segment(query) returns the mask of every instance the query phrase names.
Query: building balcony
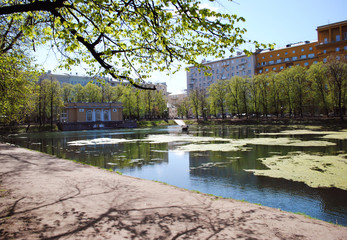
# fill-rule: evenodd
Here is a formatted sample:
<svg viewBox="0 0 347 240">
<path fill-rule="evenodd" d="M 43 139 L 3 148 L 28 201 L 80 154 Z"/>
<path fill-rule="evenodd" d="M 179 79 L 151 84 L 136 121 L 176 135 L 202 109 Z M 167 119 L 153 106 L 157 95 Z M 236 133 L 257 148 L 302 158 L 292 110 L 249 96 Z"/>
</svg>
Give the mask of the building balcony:
<svg viewBox="0 0 347 240">
<path fill-rule="evenodd" d="M 317 49 L 329 47 L 339 46 L 347 44 L 347 38 L 344 39 L 339 41 L 326 41 L 320 42 L 315 46 Z"/>
</svg>

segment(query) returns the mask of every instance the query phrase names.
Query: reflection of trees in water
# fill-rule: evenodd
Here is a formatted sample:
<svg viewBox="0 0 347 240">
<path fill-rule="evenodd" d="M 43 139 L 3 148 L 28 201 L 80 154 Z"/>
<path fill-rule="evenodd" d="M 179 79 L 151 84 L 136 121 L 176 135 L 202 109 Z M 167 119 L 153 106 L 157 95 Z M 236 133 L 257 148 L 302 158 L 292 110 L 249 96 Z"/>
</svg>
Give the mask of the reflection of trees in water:
<svg viewBox="0 0 347 240">
<path fill-rule="evenodd" d="M 166 143 L 156 144 L 152 144 L 144 142 L 137 142 L 133 143 L 122 144 L 119 150 L 119 154 L 113 155 L 112 162 L 116 163 L 118 168 L 131 167 L 153 164 L 164 162 L 168 162 L 168 144 Z"/>
</svg>

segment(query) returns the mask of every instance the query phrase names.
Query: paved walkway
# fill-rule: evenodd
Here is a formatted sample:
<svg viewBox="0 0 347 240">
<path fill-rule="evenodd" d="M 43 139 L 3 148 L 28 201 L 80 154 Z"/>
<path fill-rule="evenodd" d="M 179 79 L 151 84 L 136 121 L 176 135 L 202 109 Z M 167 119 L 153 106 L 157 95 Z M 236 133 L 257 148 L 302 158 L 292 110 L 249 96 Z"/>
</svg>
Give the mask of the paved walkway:
<svg viewBox="0 0 347 240">
<path fill-rule="evenodd" d="M 289 213 L 278 210 L 228 199 L 221 199 L 188 191 L 156 182 L 119 175 L 115 173 L 61 159 L 41 153 L 0 144 L 0 239 L 200 239 L 347 239 L 347 228 Z"/>
</svg>

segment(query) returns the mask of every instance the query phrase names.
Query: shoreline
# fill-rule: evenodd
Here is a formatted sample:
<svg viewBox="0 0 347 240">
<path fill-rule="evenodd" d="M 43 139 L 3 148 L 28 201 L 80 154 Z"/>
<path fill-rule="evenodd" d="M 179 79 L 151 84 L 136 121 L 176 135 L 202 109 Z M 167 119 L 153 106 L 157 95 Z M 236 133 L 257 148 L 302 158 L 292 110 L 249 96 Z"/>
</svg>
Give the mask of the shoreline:
<svg viewBox="0 0 347 240">
<path fill-rule="evenodd" d="M 315 125 L 327 127 L 332 124 L 333 125 L 346 128 L 347 126 L 347 120 L 341 121 L 341 119 L 337 117 L 315 117 L 293 118 L 270 117 L 268 118 L 253 118 L 245 119 L 247 118 L 235 119 L 231 118 L 219 119 L 209 119 L 206 121 L 201 118 L 197 119 L 193 118 L 187 119 L 175 118 L 184 121 L 189 125 L 199 125 L 203 126 L 208 125 L 236 125 L 234 126 L 243 125 L 309 125 Z M 143 120 L 137 121 L 138 128 L 144 128 L 151 127 L 173 125 L 177 125 L 172 119 L 167 119 L 167 121 L 162 119 L 163 120 Z M 10 126 L 6 126 L 0 125 L 0 134 L 19 133 L 27 131 L 27 125 Z M 45 125 L 40 129 L 38 124 L 31 124 L 29 130 L 28 128 L 28 133 L 46 132 L 50 132 L 51 126 L 49 125 Z M 53 132 L 59 132 L 58 126 L 55 123 Z M 107 129 L 121 129 L 119 128 L 104 128 Z"/>
<path fill-rule="evenodd" d="M 4 144 L 0 144 L 0 199 L 0 238 L 5 239 L 15 238 L 20 239 L 106 239 L 153 239 L 157 238 L 166 239 L 272 239 L 344 239 L 347 235 L 347 228 L 296 214 L 240 201 L 220 198 L 183 189 L 158 182 L 120 175 L 109 171 L 59 158 L 46 154 Z"/>
</svg>

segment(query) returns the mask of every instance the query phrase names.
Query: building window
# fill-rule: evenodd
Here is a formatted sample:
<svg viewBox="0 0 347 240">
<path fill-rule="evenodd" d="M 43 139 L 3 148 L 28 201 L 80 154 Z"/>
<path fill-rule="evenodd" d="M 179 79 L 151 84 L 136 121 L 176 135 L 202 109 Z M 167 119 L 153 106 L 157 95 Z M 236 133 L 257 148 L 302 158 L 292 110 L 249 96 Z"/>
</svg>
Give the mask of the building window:
<svg viewBox="0 0 347 240">
<path fill-rule="evenodd" d="M 310 46 L 309 51 L 313 51 L 313 47 L 311 47 Z"/>
<path fill-rule="evenodd" d="M 278 56 L 280 56 L 279 52 L 277 55 Z"/>
<path fill-rule="evenodd" d="M 109 121 L 110 120 L 109 117 L 109 112 L 110 111 L 106 110 L 104 112 L 104 121 Z"/>
<path fill-rule="evenodd" d="M 101 121 L 101 114 L 100 110 L 97 110 L 95 113 L 96 122 L 97 121 Z"/>
<path fill-rule="evenodd" d="M 347 50 L 347 46 L 344 46 L 344 50 Z"/>
<path fill-rule="evenodd" d="M 259 70 L 259 73 L 262 73 L 262 70 Z"/>
<path fill-rule="evenodd" d="M 336 41 L 340 41 L 341 39 L 340 40 L 340 35 L 336 35 Z"/>
<path fill-rule="evenodd" d="M 309 54 L 308 53 L 308 58 L 312 58 L 316 55 L 313 53 Z"/>
<path fill-rule="evenodd" d="M 324 38 L 324 42 L 325 44 L 328 43 L 328 39 L 326 38 Z"/>
<path fill-rule="evenodd" d="M 272 60 L 268 62 L 270 63 L 268 64 L 274 64 L 274 61 Z"/>
<path fill-rule="evenodd" d="M 293 61 L 297 60 L 297 56 L 296 56 L 292 58 Z"/>
<path fill-rule="evenodd" d="M 303 47 L 301 50 L 301 52 L 304 52 L 305 51 Z"/>
<path fill-rule="evenodd" d="M 306 55 L 302 55 L 301 54 L 300 59 L 306 59 Z"/>
<path fill-rule="evenodd" d="M 267 72 L 270 70 L 267 68 L 264 70 Z"/>
<path fill-rule="evenodd" d="M 318 62 L 318 61 L 314 61 L 313 64 L 319 63 Z"/>
<path fill-rule="evenodd" d="M 86 121 L 92 121 L 92 111 L 90 110 L 89 109 L 86 113 Z"/>
<path fill-rule="evenodd" d="M 327 61 L 326 57 L 325 59 L 324 57 L 323 62 L 326 63 Z"/>
<path fill-rule="evenodd" d="M 270 55 L 270 58 L 274 57 L 272 56 L 274 55 Z"/>
<path fill-rule="evenodd" d="M 276 71 L 276 67 L 275 67 L 271 69 L 274 71 Z"/>
<path fill-rule="evenodd" d="M 284 67 L 282 66 L 281 65 L 280 70 L 283 70 Z"/>
<path fill-rule="evenodd" d="M 292 53 L 293 53 L 294 55 L 295 51 L 294 49 Z"/>
<path fill-rule="evenodd" d="M 265 56 L 262 56 L 262 59 L 265 59 Z"/>
<path fill-rule="evenodd" d="M 288 55 L 288 52 L 285 52 L 285 55 Z"/>
<path fill-rule="evenodd" d="M 323 53 L 326 54 L 328 52 L 325 50 L 323 50 Z"/>
<path fill-rule="evenodd" d="M 84 112 L 84 109 L 79 109 L 79 112 Z"/>
<path fill-rule="evenodd" d="M 340 56 L 336 56 L 336 60 L 340 60 Z"/>
<path fill-rule="evenodd" d="M 306 62 L 305 61 L 304 66 L 308 66 L 309 64 L 310 63 Z"/>
<path fill-rule="evenodd" d="M 339 52 L 340 50 L 340 48 L 338 46 L 336 49 L 336 52 Z"/>
<path fill-rule="evenodd" d="M 281 59 L 279 59 L 275 62 L 277 63 L 281 63 Z"/>
<path fill-rule="evenodd" d="M 290 59 L 289 58 L 285 58 L 284 61 L 284 62 L 288 62 Z"/>
</svg>

